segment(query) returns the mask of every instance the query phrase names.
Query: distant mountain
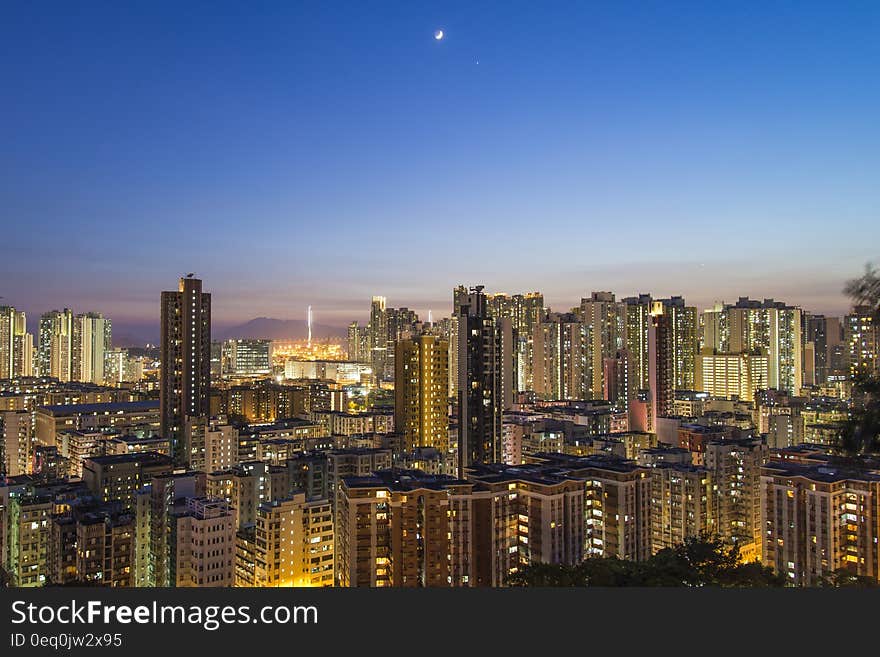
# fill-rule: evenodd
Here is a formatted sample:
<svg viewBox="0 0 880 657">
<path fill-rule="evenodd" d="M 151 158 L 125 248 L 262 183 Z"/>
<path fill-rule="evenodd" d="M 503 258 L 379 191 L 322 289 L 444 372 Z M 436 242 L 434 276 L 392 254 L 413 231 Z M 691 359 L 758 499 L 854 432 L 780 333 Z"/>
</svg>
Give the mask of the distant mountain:
<svg viewBox="0 0 880 657">
<path fill-rule="evenodd" d="M 217 330 L 213 332 L 212 339 L 219 340 L 238 338 L 244 339 L 299 340 L 308 338 L 308 329 L 306 320 L 283 320 L 263 317 L 259 317 L 240 325 Z M 347 334 L 347 328 L 320 324 L 312 324 L 312 340 L 323 340 L 329 338 L 338 339 L 345 338 Z"/>
</svg>

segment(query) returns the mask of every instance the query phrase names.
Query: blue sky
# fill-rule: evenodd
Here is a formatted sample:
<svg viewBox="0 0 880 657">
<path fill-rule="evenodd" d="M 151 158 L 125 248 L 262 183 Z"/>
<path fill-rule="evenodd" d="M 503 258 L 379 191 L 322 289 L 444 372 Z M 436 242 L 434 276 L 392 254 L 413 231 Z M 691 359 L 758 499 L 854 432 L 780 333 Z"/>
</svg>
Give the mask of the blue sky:
<svg viewBox="0 0 880 657">
<path fill-rule="evenodd" d="M 34 315 L 57 306 L 102 310 L 124 327 L 158 322 L 158 294 L 185 272 L 196 271 L 213 294 L 216 322 L 229 324 L 256 316 L 301 318 L 312 303 L 317 321 L 340 324 L 367 315 L 370 295 L 383 294 L 391 304 L 448 313 L 453 285 L 483 283 L 492 291 L 542 290 L 553 307 L 566 309 L 594 289 L 683 295 L 698 306 L 743 295 L 780 298 L 820 312 L 844 312 L 843 282 L 877 259 L 880 242 L 880 4 L 873 2 L 457 2 L 167 3 L 155 2 L 5 3 L 0 18 L 0 214 L 4 226 L 0 257 L 0 297 Z"/>
</svg>

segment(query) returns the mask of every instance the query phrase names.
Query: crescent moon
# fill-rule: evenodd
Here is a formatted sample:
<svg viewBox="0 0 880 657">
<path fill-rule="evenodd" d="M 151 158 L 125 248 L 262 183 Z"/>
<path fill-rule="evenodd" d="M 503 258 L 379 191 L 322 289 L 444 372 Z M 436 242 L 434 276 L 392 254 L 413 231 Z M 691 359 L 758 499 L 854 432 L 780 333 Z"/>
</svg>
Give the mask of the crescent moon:
<svg viewBox="0 0 880 657">
<path fill-rule="evenodd" d="M 434 36 L 435 40 L 440 40 L 443 38 L 444 34 L 443 30 L 439 30 L 435 31 Z"/>
</svg>

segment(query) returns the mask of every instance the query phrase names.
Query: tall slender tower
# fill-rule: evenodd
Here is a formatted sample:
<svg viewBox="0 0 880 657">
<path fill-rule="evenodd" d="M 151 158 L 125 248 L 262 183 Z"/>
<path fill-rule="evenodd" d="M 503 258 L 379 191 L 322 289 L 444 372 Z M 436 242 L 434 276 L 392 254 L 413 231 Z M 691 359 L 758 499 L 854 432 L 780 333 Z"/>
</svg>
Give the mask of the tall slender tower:
<svg viewBox="0 0 880 657">
<path fill-rule="evenodd" d="M 25 353 L 24 336 L 31 337 L 26 332 L 26 320 L 24 312 L 20 312 L 9 306 L 0 306 L 0 379 L 7 379 L 31 375 L 30 369 L 21 364 L 21 356 Z M 29 344 L 32 351 L 32 337 Z"/>
<path fill-rule="evenodd" d="M 189 463 L 190 457 L 184 438 L 187 418 L 205 417 L 209 412 L 209 398 L 211 355 L 211 294 L 202 292 L 202 281 L 190 275 L 180 279 L 178 291 L 164 291 L 161 295 L 161 381 L 160 400 L 163 435 L 171 440 L 173 457 L 176 463 L 182 465 Z"/>
<path fill-rule="evenodd" d="M 66 308 L 61 311 L 55 310 L 42 314 L 39 325 L 38 360 L 39 376 L 50 376 L 65 382 L 70 381 L 72 377 L 73 335 L 73 312 Z"/>
<path fill-rule="evenodd" d="M 76 381 L 91 382 L 100 384 L 104 382 L 104 367 L 105 353 L 109 351 L 111 343 L 110 321 L 99 313 L 91 312 L 83 314 L 76 315 L 73 321 L 72 354 L 72 379 Z"/>
<path fill-rule="evenodd" d="M 458 459 L 460 477 L 466 467 L 474 463 L 488 463 L 501 461 L 502 403 L 502 335 L 494 319 L 490 316 L 486 296 L 483 292 L 483 285 L 471 289 L 455 310 L 458 322 L 457 368 L 458 380 Z"/>
<path fill-rule="evenodd" d="M 423 334 L 418 336 L 408 337 L 397 342 L 395 348 L 395 429 L 403 435 L 407 451 L 420 446 L 433 446 L 445 454 L 448 450 L 448 419 L 447 415 L 448 395 L 448 341 L 437 336 Z"/>
</svg>

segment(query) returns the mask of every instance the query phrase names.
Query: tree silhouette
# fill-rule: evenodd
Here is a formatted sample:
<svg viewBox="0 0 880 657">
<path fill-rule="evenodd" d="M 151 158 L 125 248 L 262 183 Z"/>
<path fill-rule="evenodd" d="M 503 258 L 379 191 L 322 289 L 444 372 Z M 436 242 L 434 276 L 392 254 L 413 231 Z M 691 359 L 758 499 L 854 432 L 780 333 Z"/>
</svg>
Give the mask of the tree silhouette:
<svg viewBox="0 0 880 657">
<path fill-rule="evenodd" d="M 838 447 L 846 456 L 855 456 L 880 453 L 880 377 L 873 373 L 865 372 L 856 374 L 853 380 L 852 407 L 849 418 L 843 425 L 838 438 Z M 880 274 L 869 264 L 861 277 L 848 281 L 844 289 L 855 305 L 869 307 L 874 325 L 880 325 Z"/>
<path fill-rule="evenodd" d="M 785 579 L 759 563 L 741 563 L 738 546 L 725 544 L 718 536 L 704 535 L 687 539 L 674 547 L 661 550 L 645 561 L 622 560 L 616 557 L 591 557 L 575 566 L 539 563 L 524 567 L 507 581 L 512 586 L 535 587 L 735 587 L 782 587 L 786 585 Z"/>
</svg>

